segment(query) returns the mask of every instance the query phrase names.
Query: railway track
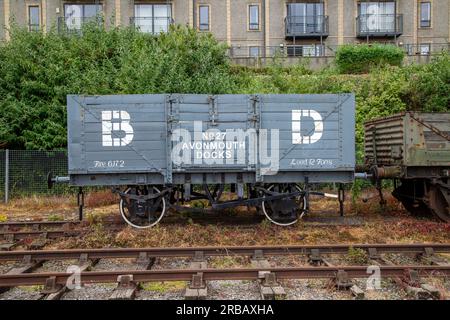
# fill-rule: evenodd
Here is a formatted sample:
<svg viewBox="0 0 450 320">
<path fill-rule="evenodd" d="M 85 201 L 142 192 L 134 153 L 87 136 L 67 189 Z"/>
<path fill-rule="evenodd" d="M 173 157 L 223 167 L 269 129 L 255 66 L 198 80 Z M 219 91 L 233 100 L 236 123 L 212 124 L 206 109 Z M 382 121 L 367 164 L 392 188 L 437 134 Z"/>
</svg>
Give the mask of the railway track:
<svg viewBox="0 0 450 320">
<path fill-rule="evenodd" d="M 352 279 L 365 278 L 369 276 L 368 265 L 333 265 L 324 257 L 328 255 L 345 255 L 352 249 L 364 250 L 369 259 L 383 261 L 382 256 L 388 254 L 413 255 L 423 263 L 399 265 L 380 263 L 378 267 L 381 278 L 392 278 L 406 282 L 406 287 L 410 288 L 408 276 L 411 283 L 421 277 L 450 277 L 450 264 L 437 256 L 441 253 L 450 253 L 450 244 L 355 244 L 353 245 L 310 245 L 276 246 L 218 247 L 170 248 L 124 248 L 16 251 L 0 252 L 0 262 L 21 261 L 21 266 L 13 268 L 5 274 L 0 274 L 0 290 L 18 286 L 44 285 L 43 295 L 52 299 L 61 297 L 67 290 L 67 281 L 74 277 L 72 272 L 35 272 L 43 263 L 58 260 L 78 260 L 80 284 L 119 283 L 113 294 L 115 298 L 132 298 L 138 290 L 138 283 L 160 281 L 190 281 L 189 285 L 186 289 L 186 297 L 197 299 L 207 296 L 207 282 L 215 280 L 249 280 L 258 281 L 263 299 L 285 294 L 278 281 L 288 279 L 333 279 L 338 287 L 350 288 L 359 294 L 364 291 L 354 286 Z M 221 257 L 250 257 L 251 268 L 227 268 L 213 269 L 207 267 L 207 258 Z M 101 259 L 123 259 L 133 258 L 138 268 L 125 267 L 119 270 L 108 271 L 100 270 L 88 271 Z M 265 259 L 270 256 L 307 256 L 309 262 L 308 266 L 292 267 L 274 267 Z M 156 258 L 188 258 L 192 261 L 187 269 L 151 269 Z M 426 286 L 427 290 L 414 287 L 415 292 L 438 292 Z M 421 259 L 426 259 L 425 265 Z"/>
<path fill-rule="evenodd" d="M 21 228 L 30 227 L 36 229 L 40 229 L 44 227 L 61 227 L 65 225 L 77 225 L 80 223 L 77 221 L 7 221 L 9 222 L 4 222 L 0 223 L 0 230 L 4 230 L 5 231 L 16 228 Z"/>
<path fill-rule="evenodd" d="M 246 256 L 261 255 L 265 256 L 282 255 L 287 255 L 336 254 L 347 254 L 350 248 L 364 250 L 369 255 L 392 253 L 414 254 L 441 253 L 450 253 L 450 244 L 354 244 L 350 245 L 297 245 L 275 246 L 247 246 L 215 247 L 145 248 L 119 248 L 85 249 L 53 250 L 23 251 L 16 251 L 0 252 L 0 261 L 21 261 L 23 257 L 28 256 L 35 260 L 53 260 L 78 259 L 82 254 L 91 259 L 132 258 L 138 258 L 143 255 L 150 257 L 194 257 L 200 254 L 204 257 L 217 256 Z"/>
<path fill-rule="evenodd" d="M 37 239 L 41 241 L 34 241 L 34 248 L 42 247 L 47 239 L 56 239 L 62 237 L 67 237 L 76 236 L 81 233 L 80 222 L 76 221 L 12 221 L 8 222 L 4 222 L 0 223 L 0 239 L 7 242 L 0 244 L 0 250 L 10 250 L 18 245 L 22 244 L 24 240 L 31 239 Z"/>
<path fill-rule="evenodd" d="M 128 275 L 132 275 L 133 281 L 138 282 L 167 281 L 190 281 L 195 276 L 202 274 L 203 281 L 218 280 L 256 280 L 261 279 L 261 272 L 270 273 L 275 274 L 277 279 L 305 279 L 324 278 L 335 279 L 337 273 L 342 271 L 346 272 L 349 277 L 356 278 L 368 278 L 367 266 L 337 266 L 327 267 L 302 267 L 278 268 L 274 267 L 268 268 L 238 268 L 216 269 L 185 269 L 163 270 L 136 270 L 90 271 L 80 273 L 80 280 L 82 284 L 103 283 L 116 283 L 119 276 Z M 0 287 L 41 285 L 45 285 L 51 279 L 54 284 L 64 285 L 73 273 L 51 272 L 45 273 L 34 273 L 10 274 L 0 275 Z M 387 278 L 404 276 L 407 271 L 414 270 L 421 276 L 450 276 L 450 266 L 400 265 L 402 266 L 380 266 L 381 276 Z"/>
</svg>

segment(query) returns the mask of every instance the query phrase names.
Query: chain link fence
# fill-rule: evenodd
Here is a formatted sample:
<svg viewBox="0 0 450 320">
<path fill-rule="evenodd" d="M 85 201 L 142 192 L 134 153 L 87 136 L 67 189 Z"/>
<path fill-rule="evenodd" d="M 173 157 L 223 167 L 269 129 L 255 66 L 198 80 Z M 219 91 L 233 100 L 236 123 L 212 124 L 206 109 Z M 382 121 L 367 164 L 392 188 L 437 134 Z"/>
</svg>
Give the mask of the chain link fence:
<svg viewBox="0 0 450 320">
<path fill-rule="evenodd" d="M 55 184 L 52 189 L 48 189 L 47 182 L 47 175 L 50 171 L 54 175 L 67 176 L 68 172 L 68 160 L 66 151 L 46 151 L 24 150 L 0 150 L 0 196 L 6 203 L 9 199 L 23 196 L 36 195 L 50 195 L 70 193 L 75 191 L 66 184 Z"/>
</svg>

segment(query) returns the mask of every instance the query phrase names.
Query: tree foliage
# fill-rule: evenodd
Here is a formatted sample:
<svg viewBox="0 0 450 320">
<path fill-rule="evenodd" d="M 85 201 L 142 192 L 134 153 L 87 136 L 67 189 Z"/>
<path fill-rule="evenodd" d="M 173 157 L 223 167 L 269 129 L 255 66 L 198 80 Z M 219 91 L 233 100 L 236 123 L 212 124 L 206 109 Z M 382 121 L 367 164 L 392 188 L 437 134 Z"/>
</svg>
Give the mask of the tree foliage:
<svg viewBox="0 0 450 320">
<path fill-rule="evenodd" d="M 108 31 L 94 25 L 86 25 L 82 31 L 82 35 L 57 34 L 54 30 L 45 35 L 38 32 L 31 32 L 18 28 L 14 28 L 11 40 L 0 47 L 0 141 L 6 142 L 9 148 L 48 149 L 66 148 L 66 94 L 132 94 L 155 93 L 213 93 L 229 92 L 233 90 L 233 82 L 229 75 L 229 66 L 226 53 L 226 46 L 219 44 L 210 34 L 200 34 L 191 29 L 175 26 L 167 33 L 157 37 L 137 32 L 131 28 L 115 29 Z"/>
</svg>

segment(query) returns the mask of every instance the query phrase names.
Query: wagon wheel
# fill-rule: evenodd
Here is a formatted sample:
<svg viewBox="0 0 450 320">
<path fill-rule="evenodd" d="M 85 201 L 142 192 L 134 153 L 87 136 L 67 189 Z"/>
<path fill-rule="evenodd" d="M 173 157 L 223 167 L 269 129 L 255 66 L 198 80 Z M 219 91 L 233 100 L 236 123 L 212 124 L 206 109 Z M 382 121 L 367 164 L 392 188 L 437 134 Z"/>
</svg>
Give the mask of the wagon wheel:
<svg viewBox="0 0 450 320">
<path fill-rule="evenodd" d="M 431 211 L 438 217 L 442 220 L 446 222 L 450 222 L 450 191 L 441 187 L 437 185 L 430 185 L 428 196 L 428 203 Z"/>
<path fill-rule="evenodd" d="M 148 200 L 142 202 L 132 199 L 125 199 L 121 198 L 119 205 L 120 212 L 124 220 L 133 227 L 138 228 L 147 228 L 156 225 L 163 217 L 166 211 L 166 203 L 163 195 L 157 198 Z M 137 195 L 145 195 L 149 194 L 149 190 L 147 188 L 137 187 L 130 187 L 123 193 Z M 152 188 L 153 192 L 157 193 L 161 192 L 155 187 Z"/>
<path fill-rule="evenodd" d="M 277 225 L 284 226 L 288 226 L 296 223 L 300 219 L 301 219 L 306 212 L 307 204 L 304 196 L 299 196 L 295 197 L 292 197 L 269 201 L 262 201 L 261 207 L 264 214 L 268 220 Z M 280 193 L 288 193 L 303 190 L 297 185 L 289 184 L 287 185 L 270 185 L 266 190 Z"/>
</svg>

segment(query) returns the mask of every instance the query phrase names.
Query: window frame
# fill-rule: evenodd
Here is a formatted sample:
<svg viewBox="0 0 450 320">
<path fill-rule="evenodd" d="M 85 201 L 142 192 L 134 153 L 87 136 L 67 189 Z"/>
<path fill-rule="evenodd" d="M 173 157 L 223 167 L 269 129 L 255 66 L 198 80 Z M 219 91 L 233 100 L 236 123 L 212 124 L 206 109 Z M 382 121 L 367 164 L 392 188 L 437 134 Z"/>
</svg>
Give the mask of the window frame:
<svg viewBox="0 0 450 320">
<path fill-rule="evenodd" d="M 432 26 L 432 2 L 430 1 L 422 1 L 420 2 L 419 3 L 419 28 L 431 28 Z M 423 20 L 422 17 L 423 8 L 421 7 L 424 5 L 428 5 L 428 18 L 430 19 L 426 20 Z M 423 25 L 424 22 L 427 22 L 427 25 Z"/>
<path fill-rule="evenodd" d="M 198 4 L 197 11 L 198 12 L 197 17 L 197 28 L 199 31 L 206 32 L 211 31 L 211 8 L 210 4 Z M 205 24 L 201 24 L 201 9 L 202 7 L 207 8 L 208 12 L 207 17 L 208 22 L 207 27 L 206 29 L 202 29 L 202 25 L 206 25 Z"/>
<path fill-rule="evenodd" d="M 286 53 L 288 57 L 321 57 L 325 56 L 325 45 L 321 44 L 300 44 L 298 45 L 290 45 L 286 46 Z M 314 54 L 309 54 L 312 52 Z"/>
<path fill-rule="evenodd" d="M 419 49 L 418 51 L 420 55 L 425 56 L 431 55 L 431 43 L 420 43 L 419 45 Z M 426 53 L 423 53 L 422 48 L 426 48 L 424 47 L 428 48 Z"/>
<path fill-rule="evenodd" d="M 248 49 L 249 50 L 248 53 L 250 58 L 257 58 L 261 57 L 261 53 L 260 46 L 249 46 Z M 252 49 L 257 49 L 257 55 L 252 55 Z"/>
<path fill-rule="evenodd" d="M 103 2 L 95 3 L 97 2 L 93 1 L 91 2 L 71 2 L 63 3 L 63 12 L 64 18 L 66 15 L 66 7 L 76 5 L 76 6 L 80 6 L 82 7 L 82 11 L 81 18 L 90 18 L 85 15 L 85 6 L 92 5 L 99 6 L 100 8 L 101 9 L 97 12 L 103 14 L 104 12 L 104 6 Z"/>
<path fill-rule="evenodd" d="M 357 13 L 360 18 L 360 25 L 361 31 L 368 32 L 384 32 L 380 30 L 396 30 L 398 27 L 396 21 L 398 13 L 397 10 L 397 6 L 398 4 L 396 0 L 389 0 L 381 1 L 383 0 L 363 1 L 359 0 L 357 4 Z M 373 14 L 369 13 L 368 14 L 369 4 L 376 5 L 377 9 L 377 13 Z M 375 25 L 370 27 L 368 23 L 372 15 L 374 16 L 375 20 Z M 393 21 L 386 20 L 382 17 L 386 17 L 390 15 L 394 16 L 393 17 Z M 390 10 L 392 7 L 393 11 Z"/>
<path fill-rule="evenodd" d="M 142 3 L 138 2 L 140 3 L 134 3 L 134 17 L 133 15 L 134 21 L 133 21 L 135 29 L 137 27 L 142 27 L 142 25 L 141 24 L 137 25 L 136 22 L 136 18 L 152 18 L 151 32 L 143 31 L 141 32 L 152 34 L 156 34 L 163 33 L 161 32 L 156 32 L 155 28 L 156 30 L 155 18 L 163 18 L 167 19 L 168 24 L 167 25 L 167 31 L 162 31 L 167 32 L 173 20 L 173 2 L 165 3 L 160 2 L 156 3 Z M 139 6 L 151 6 L 152 15 L 151 17 L 147 17 L 137 16 L 137 11 L 136 11 Z M 167 10 L 168 14 L 166 17 L 155 17 L 155 6 L 159 6 L 165 6 L 169 9 Z"/>
<path fill-rule="evenodd" d="M 247 7 L 247 31 L 260 31 L 261 29 L 261 5 L 258 3 L 249 3 Z M 254 28 L 251 26 L 256 24 L 253 23 L 252 25 L 251 19 L 251 9 L 252 7 L 256 7 L 257 9 L 257 19 L 256 28 Z"/>
<path fill-rule="evenodd" d="M 86 18 L 95 18 L 93 17 L 89 17 L 85 15 L 85 7 L 89 5 L 93 6 L 97 6 L 101 9 L 99 11 L 98 9 L 96 16 L 94 17 L 98 17 L 99 14 L 104 15 L 104 11 L 105 9 L 103 1 L 97 3 L 93 1 L 91 2 L 69 2 L 63 3 L 62 8 L 63 6 L 63 10 L 62 14 L 64 19 L 65 28 L 72 32 L 77 32 L 81 30 L 82 26 L 82 25 L 85 21 Z M 81 8 L 81 13 L 80 17 L 74 17 L 80 19 L 80 28 L 76 27 L 70 28 L 67 25 L 67 19 L 66 12 L 68 6 L 80 6 Z M 104 24 L 107 21 L 103 21 Z"/>
<path fill-rule="evenodd" d="M 27 21 L 28 31 L 39 31 L 41 28 L 41 23 L 42 19 L 41 14 L 41 9 L 40 4 L 27 4 Z M 38 10 L 38 23 L 37 25 L 33 24 L 32 26 L 31 21 L 31 8 L 37 8 Z M 38 26 L 37 27 L 37 28 L 34 27 Z"/>
<path fill-rule="evenodd" d="M 327 14 L 327 7 L 328 3 L 319 1 L 314 2 L 310 2 L 307 0 L 296 2 L 287 2 L 285 6 L 285 13 L 286 19 L 290 19 L 293 20 L 293 24 L 298 24 L 294 28 L 305 34 L 310 33 L 310 29 L 313 32 L 323 32 L 325 28 L 325 18 Z M 307 14 L 310 12 L 307 12 L 312 10 L 312 14 Z M 296 12 L 300 12 L 297 14 Z"/>
</svg>

